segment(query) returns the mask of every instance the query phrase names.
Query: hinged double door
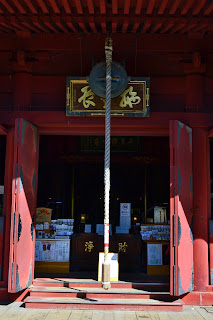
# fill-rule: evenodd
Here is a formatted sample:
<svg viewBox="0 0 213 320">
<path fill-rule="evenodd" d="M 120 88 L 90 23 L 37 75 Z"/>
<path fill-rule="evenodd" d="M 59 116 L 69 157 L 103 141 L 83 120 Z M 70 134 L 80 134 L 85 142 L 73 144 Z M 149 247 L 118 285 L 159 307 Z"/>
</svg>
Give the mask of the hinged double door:
<svg viewBox="0 0 213 320">
<path fill-rule="evenodd" d="M 14 159 L 13 168 L 12 195 L 11 222 L 10 252 L 9 263 L 8 292 L 18 292 L 31 285 L 34 274 L 34 264 L 35 238 L 34 217 L 36 205 L 37 176 L 38 156 L 38 135 L 36 127 L 23 119 L 17 119 L 15 123 Z"/>
<path fill-rule="evenodd" d="M 176 121 L 170 121 L 170 222 L 171 226 L 170 239 L 171 256 L 170 265 L 170 289 L 171 295 L 178 296 L 193 290 L 194 269 L 193 264 L 193 227 L 192 223 L 193 213 L 193 186 L 192 163 L 192 129 L 180 122 L 175 120 Z"/>
</svg>

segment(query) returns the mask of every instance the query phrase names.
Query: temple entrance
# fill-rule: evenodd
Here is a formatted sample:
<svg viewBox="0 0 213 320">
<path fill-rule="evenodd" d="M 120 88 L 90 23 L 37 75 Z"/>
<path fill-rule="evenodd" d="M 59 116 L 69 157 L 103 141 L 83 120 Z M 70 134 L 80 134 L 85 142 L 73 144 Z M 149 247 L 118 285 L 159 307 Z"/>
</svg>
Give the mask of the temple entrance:
<svg viewBox="0 0 213 320">
<path fill-rule="evenodd" d="M 103 176 L 104 150 L 104 137 L 100 136 L 40 136 L 40 142 L 38 184 L 36 233 L 35 270 L 35 275 L 39 277 L 46 276 L 64 276 L 87 277 L 97 279 L 98 275 L 98 268 L 99 252 L 103 252 L 104 189 Z M 164 280 L 169 283 L 170 245 L 170 228 L 169 183 L 170 179 L 169 164 L 169 137 L 142 137 L 116 136 L 111 138 L 111 181 L 110 204 L 110 251 L 119 254 L 119 280 L 158 281 Z M 129 225 L 123 225 L 121 220 L 121 204 L 129 204 Z"/>
</svg>

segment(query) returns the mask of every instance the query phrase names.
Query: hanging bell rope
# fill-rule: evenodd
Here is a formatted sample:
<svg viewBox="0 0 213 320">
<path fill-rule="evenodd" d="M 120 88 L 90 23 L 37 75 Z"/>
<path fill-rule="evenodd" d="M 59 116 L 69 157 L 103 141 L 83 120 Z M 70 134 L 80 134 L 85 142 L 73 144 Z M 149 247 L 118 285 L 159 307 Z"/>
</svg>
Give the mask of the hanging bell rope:
<svg viewBox="0 0 213 320">
<path fill-rule="evenodd" d="M 106 68 L 106 98 L 105 121 L 105 148 L 104 171 L 104 262 L 102 268 L 102 284 L 104 289 L 110 289 L 110 265 L 108 260 L 109 244 L 109 212 L 110 190 L 110 132 L 111 110 L 111 75 L 112 53 L 113 49 L 112 48 L 112 39 L 108 36 L 105 42 Z"/>
</svg>

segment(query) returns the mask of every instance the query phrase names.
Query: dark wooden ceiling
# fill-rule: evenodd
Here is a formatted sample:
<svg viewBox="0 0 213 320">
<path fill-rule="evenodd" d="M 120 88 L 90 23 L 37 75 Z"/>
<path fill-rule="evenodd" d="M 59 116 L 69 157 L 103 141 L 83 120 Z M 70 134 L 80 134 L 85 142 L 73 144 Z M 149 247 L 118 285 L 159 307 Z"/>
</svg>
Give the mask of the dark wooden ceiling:
<svg viewBox="0 0 213 320">
<path fill-rule="evenodd" d="M 127 33 L 190 34 L 194 34 L 203 36 L 213 33 L 213 0 L 110 0 L 0 0 L 0 33 L 12 33 L 25 30 L 34 33 L 42 33 L 46 32 L 59 33 Z"/>
</svg>

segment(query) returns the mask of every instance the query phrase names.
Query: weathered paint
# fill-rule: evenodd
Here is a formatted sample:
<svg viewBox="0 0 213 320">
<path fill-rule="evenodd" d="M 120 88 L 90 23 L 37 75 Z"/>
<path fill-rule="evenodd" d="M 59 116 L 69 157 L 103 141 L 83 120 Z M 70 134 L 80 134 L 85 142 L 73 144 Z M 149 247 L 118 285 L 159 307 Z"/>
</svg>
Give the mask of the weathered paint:
<svg viewBox="0 0 213 320">
<path fill-rule="evenodd" d="M 190 227 L 192 219 L 192 203 L 193 199 L 192 184 L 192 159 L 191 136 L 191 129 L 178 121 L 170 121 L 170 159 L 171 163 L 170 168 L 172 168 L 172 175 L 170 184 L 171 188 L 170 197 L 171 230 L 171 237 L 174 238 L 174 244 L 170 246 L 171 250 L 170 271 L 170 282 L 171 286 L 170 290 L 172 295 L 178 296 L 190 291 L 193 290 L 193 247 L 192 236 L 193 234 Z"/>
<path fill-rule="evenodd" d="M 33 277 L 34 265 L 32 262 L 34 259 L 35 242 L 33 220 L 33 215 L 35 211 L 36 203 L 36 190 L 37 166 L 38 156 L 37 152 L 38 148 L 34 146 L 35 141 L 39 141 L 35 137 L 35 127 L 22 119 L 16 119 L 15 137 L 16 143 L 15 142 L 14 163 L 14 177 L 12 191 L 12 207 L 11 232 L 13 241 L 11 242 L 8 284 L 9 292 L 17 292 L 25 288 L 30 285 Z M 17 180 L 17 186 L 15 189 L 14 180 Z M 19 192 L 16 192 L 16 188 Z"/>
</svg>

